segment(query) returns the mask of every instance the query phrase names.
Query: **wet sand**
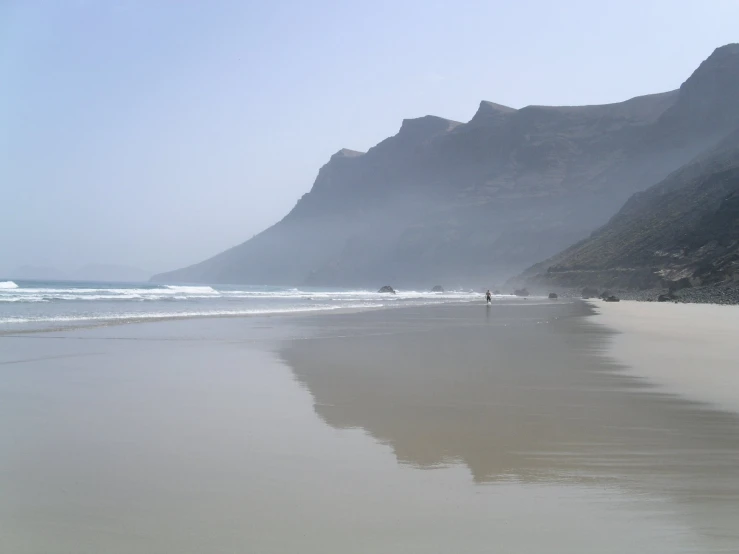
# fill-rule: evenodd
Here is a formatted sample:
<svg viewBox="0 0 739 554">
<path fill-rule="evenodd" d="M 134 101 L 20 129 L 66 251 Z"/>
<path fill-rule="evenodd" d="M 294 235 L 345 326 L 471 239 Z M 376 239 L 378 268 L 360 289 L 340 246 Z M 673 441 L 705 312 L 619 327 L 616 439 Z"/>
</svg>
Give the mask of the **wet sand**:
<svg viewBox="0 0 739 554">
<path fill-rule="evenodd" d="M 4 553 L 387 552 L 727 552 L 739 546 L 739 416 L 669 394 L 634 376 L 608 354 L 615 332 L 592 322 L 591 309 L 584 303 L 515 302 L 511 304 L 444 306 L 316 316 L 176 321 L 0 338 L 0 498 L 0 550 Z"/>
</svg>

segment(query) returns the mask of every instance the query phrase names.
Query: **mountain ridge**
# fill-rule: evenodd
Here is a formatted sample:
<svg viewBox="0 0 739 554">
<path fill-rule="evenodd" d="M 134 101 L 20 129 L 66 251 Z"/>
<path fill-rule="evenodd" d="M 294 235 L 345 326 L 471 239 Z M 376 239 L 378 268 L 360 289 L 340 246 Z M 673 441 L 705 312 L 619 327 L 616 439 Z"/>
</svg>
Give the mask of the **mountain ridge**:
<svg viewBox="0 0 739 554">
<path fill-rule="evenodd" d="M 483 100 L 467 124 L 431 115 L 402 121 L 399 132 L 362 153 L 341 149 L 321 168 L 311 189 L 282 220 L 248 241 L 190 267 L 154 276 L 153 281 L 338 285 L 373 285 L 388 282 L 426 285 L 441 282 L 471 284 L 506 278 L 586 237 L 603 223 L 634 193 L 645 189 L 716 144 L 739 120 L 739 51 L 731 45 L 716 49 L 676 91 L 641 96 L 613 104 L 582 106 L 527 106 L 518 110 Z"/>
</svg>

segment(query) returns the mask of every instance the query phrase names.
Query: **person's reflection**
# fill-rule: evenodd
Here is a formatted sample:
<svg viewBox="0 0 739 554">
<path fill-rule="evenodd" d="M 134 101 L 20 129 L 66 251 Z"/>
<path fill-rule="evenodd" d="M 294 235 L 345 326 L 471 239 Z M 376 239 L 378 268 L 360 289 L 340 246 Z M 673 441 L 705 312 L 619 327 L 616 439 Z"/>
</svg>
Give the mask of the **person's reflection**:
<svg viewBox="0 0 739 554">
<path fill-rule="evenodd" d="M 491 309 L 491 304 L 487 304 L 486 307 L 486 320 L 489 324 L 490 319 Z"/>
</svg>

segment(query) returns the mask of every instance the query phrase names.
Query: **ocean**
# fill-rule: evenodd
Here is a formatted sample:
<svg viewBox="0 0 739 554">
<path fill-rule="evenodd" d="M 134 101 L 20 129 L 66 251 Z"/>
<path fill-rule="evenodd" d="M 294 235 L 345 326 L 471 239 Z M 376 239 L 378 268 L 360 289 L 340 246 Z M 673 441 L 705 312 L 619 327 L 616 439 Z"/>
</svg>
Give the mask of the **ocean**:
<svg viewBox="0 0 739 554">
<path fill-rule="evenodd" d="M 0 333 L 61 329 L 163 319 L 230 316 L 240 316 L 332 311 L 344 309 L 365 309 L 434 304 L 455 301 L 480 300 L 481 294 L 473 291 L 463 290 L 434 293 L 428 291 L 400 290 L 394 295 L 367 290 L 231 285 L 174 285 L 142 283 L 0 280 Z"/>
</svg>

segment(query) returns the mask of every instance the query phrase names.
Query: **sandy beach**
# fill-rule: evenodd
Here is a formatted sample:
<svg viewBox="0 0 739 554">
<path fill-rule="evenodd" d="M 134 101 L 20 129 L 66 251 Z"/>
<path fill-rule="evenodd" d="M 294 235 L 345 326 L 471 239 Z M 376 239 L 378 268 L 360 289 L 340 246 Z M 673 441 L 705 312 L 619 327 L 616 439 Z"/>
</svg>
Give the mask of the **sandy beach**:
<svg viewBox="0 0 739 554">
<path fill-rule="evenodd" d="M 662 389 L 655 374 L 646 379 L 630 366 L 625 339 L 645 332 L 632 325 L 629 305 L 592 308 L 584 302 L 528 301 L 404 308 L 342 314 L 184 320 L 0 337 L 0 506 L 0 552 L 27 553 L 376 552 L 729 552 L 739 544 L 739 416 L 722 406 Z"/>
<path fill-rule="evenodd" d="M 662 303 L 625 301 L 614 303 L 591 301 L 598 313 L 595 321 L 617 331 L 610 343 L 609 354 L 625 365 L 634 376 L 641 376 L 668 392 L 734 412 L 739 414 L 739 306 L 727 306 L 711 304 Z"/>
</svg>

